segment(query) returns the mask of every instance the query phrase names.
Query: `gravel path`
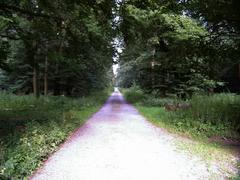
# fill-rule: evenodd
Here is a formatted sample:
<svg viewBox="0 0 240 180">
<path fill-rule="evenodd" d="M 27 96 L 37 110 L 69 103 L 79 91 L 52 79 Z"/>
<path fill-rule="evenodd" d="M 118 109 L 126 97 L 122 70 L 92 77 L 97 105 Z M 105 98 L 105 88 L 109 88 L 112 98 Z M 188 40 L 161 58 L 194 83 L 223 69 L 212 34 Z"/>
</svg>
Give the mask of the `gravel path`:
<svg viewBox="0 0 240 180">
<path fill-rule="evenodd" d="M 126 103 L 119 92 L 115 92 L 108 100 L 106 104 L 91 118 L 83 126 L 77 130 L 61 148 L 49 158 L 41 169 L 37 171 L 31 179 L 38 180 L 128 180 L 160 180 L 181 179 L 185 180 L 190 179 L 207 179 L 210 175 L 207 169 L 207 165 L 198 158 L 177 151 L 172 142 L 174 137 L 146 121 L 137 111 L 134 107 Z"/>
</svg>

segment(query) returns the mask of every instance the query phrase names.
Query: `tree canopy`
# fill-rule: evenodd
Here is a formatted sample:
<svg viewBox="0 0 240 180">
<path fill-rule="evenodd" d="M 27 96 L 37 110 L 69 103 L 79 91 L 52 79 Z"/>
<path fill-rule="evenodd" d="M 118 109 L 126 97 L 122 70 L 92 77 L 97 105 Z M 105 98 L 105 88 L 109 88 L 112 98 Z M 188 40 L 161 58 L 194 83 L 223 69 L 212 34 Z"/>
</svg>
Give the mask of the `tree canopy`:
<svg viewBox="0 0 240 180">
<path fill-rule="evenodd" d="M 89 2 L 85 1 L 66 0 L 58 1 L 55 0 L 51 1 L 40 0 L 34 1 L 24 1 L 26 0 L 14 1 L 5 1 L 0 3 L 0 46 L 1 56 L 0 58 L 1 76 L 0 80 L 2 88 L 11 90 L 15 92 L 19 92 L 29 93 L 33 91 L 37 96 L 45 90 L 45 94 L 51 92 L 57 95 L 62 93 L 70 95 L 83 95 L 87 93 L 92 89 L 100 89 L 104 87 L 108 84 L 111 73 L 113 50 L 111 43 L 113 35 L 112 26 L 111 22 L 113 17 L 112 10 L 115 2 L 98 0 Z"/>
<path fill-rule="evenodd" d="M 120 65 L 117 84 L 126 88 L 136 84 L 147 92 L 155 91 L 164 96 L 174 94 L 185 97 L 197 92 L 210 91 L 214 89 L 223 89 L 224 84 L 228 87 L 235 86 L 235 91 L 239 89 L 239 77 L 237 77 L 237 64 L 239 64 L 240 30 L 239 22 L 240 14 L 238 10 L 240 6 L 238 0 L 227 1 L 223 0 L 140 0 L 110 1 L 102 0 L 84 1 L 68 0 L 54 1 L 38 0 L 7 0 L 0 3 L 0 80 L 1 88 L 15 92 L 41 94 L 51 94 L 84 95 L 94 89 L 100 89 L 106 87 L 112 79 L 113 75 L 111 67 L 116 58 Z M 123 50 L 122 54 L 117 53 L 117 46 L 122 46 Z"/>
<path fill-rule="evenodd" d="M 140 86 L 148 92 L 157 91 L 159 94 L 166 95 L 176 94 L 180 96 L 190 95 L 195 92 L 210 91 L 215 88 L 222 86 L 227 73 L 235 66 L 239 63 L 239 39 L 239 13 L 237 9 L 240 7 L 238 1 L 202 1 L 198 0 L 180 1 L 157 1 L 153 0 L 137 1 L 125 1 L 122 6 L 121 13 L 122 20 L 121 27 L 121 31 L 124 42 L 124 49 L 120 59 L 121 69 L 120 67 L 118 82 L 121 86 L 128 87 L 135 83 Z"/>
</svg>

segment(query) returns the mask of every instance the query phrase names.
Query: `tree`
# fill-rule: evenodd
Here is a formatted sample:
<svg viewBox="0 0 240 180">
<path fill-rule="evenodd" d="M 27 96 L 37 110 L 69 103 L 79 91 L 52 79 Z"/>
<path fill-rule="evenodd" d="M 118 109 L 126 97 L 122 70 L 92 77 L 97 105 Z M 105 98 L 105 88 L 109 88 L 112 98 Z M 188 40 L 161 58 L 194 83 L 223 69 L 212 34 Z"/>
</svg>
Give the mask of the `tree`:
<svg viewBox="0 0 240 180">
<path fill-rule="evenodd" d="M 4 70 L 1 82 L 5 82 L 4 88 L 17 92 L 28 93 L 33 92 L 37 97 L 41 93 L 47 94 L 52 92 L 56 95 L 62 94 L 75 95 L 81 95 L 86 94 L 95 88 L 103 88 L 107 83 L 107 74 L 112 64 L 112 59 L 113 49 L 111 45 L 113 34 L 111 25 L 113 1 L 110 4 L 109 1 L 93 1 L 89 2 L 69 1 L 59 1 L 55 0 L 51 1 L 37 0 L 39 1 L 6 1 L 0 4 L 0 21 L 1 29 L 0 36 L 2 57 L 0 61 L 1 69 Z M 20 67 L 25 69 L 21 72 Z M 100 86 L 100 82 L 105 83 Z M 32 85 L 28 82 L 32 81 Z M 10 69 L 4 68 L 9 67 Z M 19 76 L 21 74 L 25 75 Z"/>
<path fill-rule="evenodd" d="M 124 50 L 120 60 L 122 69 L 120 70 L 121 84 L 128 86 L 135 82 L 148 92 L 156 91 L 163 95 L 174 94 L 185 97 L 195 92 L 210 91 L 218 86 L 222 85 L 223 75 L 225 71 L 235 63 L 236 64 L 239 51 L 239 41 L 236 34 L 238 27 L 238 23 L 236 17 L 238 17 L 238 12 L 235 7 L 230 11 L 234 14 L 228 13 L 225 18 L 217 16 L 215 12 L 223 15 L 219 9 L 223 8 L 223 4 L 227 5 L 225 11 L 236 5 L 236 1 L 230 3 L 225 1 L 220 5 L 215 7 L 213 12 L 211 8 L 214 3 L 207 1 L 153 1 L 141 1 L 129 0 L 124 3 L 121 10 L 122 21 L 121 26 L 121 30 L 124 40 Z M 206 5 L 207 9 L 203 9 Z"/>
</svg>

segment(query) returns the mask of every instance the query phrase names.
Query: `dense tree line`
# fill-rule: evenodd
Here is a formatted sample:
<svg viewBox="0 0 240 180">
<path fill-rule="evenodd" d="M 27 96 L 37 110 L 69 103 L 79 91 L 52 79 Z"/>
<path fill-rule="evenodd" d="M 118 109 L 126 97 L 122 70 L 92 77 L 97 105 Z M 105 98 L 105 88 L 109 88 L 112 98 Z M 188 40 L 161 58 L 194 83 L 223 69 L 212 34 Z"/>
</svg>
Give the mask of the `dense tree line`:
<svg viewBox="0 0 240 180">
<path fill-rule="evenodd" d="M 120 37 L 124 39 L 124 48 L 120 58 L 120 67 L 118 79 L 118 85 L 125 87 L 130 87 L 135 83 L 148 92 L 156 92 L 164 96 L 174 94 L 185 97 L 195 92 L 211 91 L 229 86 L 234 77 L 235 92 L 240 89 L 240 66 L 238 68 L 240 52 L 240 15 L 239 11 L 240 5 L 239 1 L 235 0 L 228 1 L 216 0 L 181 0 L 177 1 L 175 0 L 168 1 L 162 0 L 129 0 L 123 2 L 120 13 L 121 15 Z"/>
<path fill-rule="evenodd" d="M 111 69 L 113 56 L 116 56 L 116 48 L 122 41 L 123 51 L 120 55 L 120 66 L 118 84 L 125 87 L 130 87 L 135 83 L 148 92 L 155 91 L 163 95 L 177 94 L 181 96 L 190 95 L 195 92 L 208 91 L 230 87 L 235 91 L 239 90 L 239 83 L 240 69 L 239 65 L 240 29 L 239 1 L 235 0 L 226 1 L 222 0 L 140 0 L 110 1 L 102 0 L 86 1 L 68 0 L 54 1 L 38 0 L 7 0 L 0 3 L 0 88 L 19 93 L 34 93 L 37 97 L 41 94 L 52 94 L 83 95 L 94 89 L 100 89 L 104 87 L 110 82 L 113 75 Z M 113 39 L 118 34 L 117 44 L 113 44 Z"/>
<path fill-rule="evenodd" d="M 54 0 L 50 1 L 42 0 L 7 0 L 0 3 L 0 88 L 20 93 L 33 93 L 37 96 L 51 93 L 55 95 L 63 94 L 72 95 L 83 95 L 94 89 L 101 89 L 108 85 L 112 75 L 111 67 L 112 65 L 112 57 L 114 53 L 111 42 L 113 37 L 112 22 L 113 17 L 112 10 L 114 7 L 114 1 L 97 0 L 89 1 L 65 0 Z"/>
</svg>

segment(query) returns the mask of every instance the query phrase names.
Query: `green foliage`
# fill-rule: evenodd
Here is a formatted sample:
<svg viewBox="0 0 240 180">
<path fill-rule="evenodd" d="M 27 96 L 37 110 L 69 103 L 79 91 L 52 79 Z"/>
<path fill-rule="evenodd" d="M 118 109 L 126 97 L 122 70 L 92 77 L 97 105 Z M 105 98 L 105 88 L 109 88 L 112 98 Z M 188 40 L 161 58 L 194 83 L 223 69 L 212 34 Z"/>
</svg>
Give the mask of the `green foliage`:
<svg viewBox="0 0 240 180">
<path fill-rule="evenodd" d="M 145 106 L 152 107 L 163 107 L 168 104 L 177 104 L 175 103 L 180 101 L 176 99 L 166 98 L 159 98 L 149 95 L 148 94 L 147 98 L 144 99 L 141 104 Z"/>
<path fill-rule="evenodd" d="M 129 89 L 125 90 L 124 94 L 127 101 L 131 103 L 136 103 L 141 102 L 144 98 L 145 97 L 143 91 L 136 86 L 133 86 Z"/>
<path fill-rule="evenodd" d="M 33 85 L 35 81 L 38 84 L 34 93 L 43 94 L 44 85 L 48 87 L 48 93 L 56 95 L 65 94 L 69 96 L 80 96 L 85 95 L 94 90 L 101 90 L 108 86 L 110 81 L 107 75 L 112 65 L 112 61 L 113 49 L 111 43 L 113 35 L 113 31 L 111 26 L 113 2 L 101 1 L 84 2 L 62 1 L 54 0 L 50 2 L 40 1 L 36 2 L 28 1 L 4 1 L 0 6 L 0 69 L 1 74 L 0 78 L 1 88 L 17 93 L 31 94 L 34 91 Z"/>
<path fill-rule="evenodd" d="M 163 10 L 162 6 L 156 7 L 150 10 L 146 7 L 146 9 L 138 7 L 129 2 L 123 6 L 123 21 L 121 27 L 126 46 L 120 58 L 120 67 L 118 84 L 124 87 L 129 87 L 134 81 L 146 91 L 152 91 L 156 90 L 165 95 L 171 93 L 175 93 L 180 95 L 185 94 L 190 94 L 203 88 L 207 89 L 204 83 L 192 83 L 193 77 L 199 74 L 202 76 L 198 76 L 199 81 L 203 81 L 205 79 L 209 79 L 208 73 L 206 70 L 206 66 L 205 57 L 204 57 L 198 53 L 200 47 L 208 33 L 201 25 L 194 20 L 186 16 L 170 11 Z"/>
<path fill-rule="evenodd" d="M 118 85 L 129 88 L 134 82 L 147 92 L 157 91 L 163 95 L 174 94 L 185 98 L 195 93 L 205 92 L 220 88 L 224 85 L 228 85 L 232 89 L 229 83 L 221 83 L 227 80 L 225 78 L 230 71 L 233 75 L 228 81 L 239 81 L 238 74 L 231 69 L 239 62 L 239 39 L 238 34 L 237 17 L 239 16 L 234 5 L 239 5 L 235 0 L 227 2 L 218 0 L 213 1 L 180 1 L 176 2 L 156 1 L 138 1 L 130 0 L 123 3 L 121 14 L 122 18 L 121 31 L 124 41 L 124 50 L 120 57 L 120 67 L 118 79 Z M 221 10 L 227 11 L 228 7 L 230 11 L 225 14 Z M 231 16 L 229 12 L 233 12 Z"/>
<path fill-rule="evenodd" d="M 158 98 L 158 94 L 145 94 L 138 86 L 134 85 L 132 87 L 127 89 L 123 89 L 124 96 L 128 102 L 135 104 L 142 105 L 150 107 L 163 107 L 167 104 L 175 104 L 179 102 L 180 102 L 180 100 L 175 98 L 176 99 L 170 98 Z"/>
<path fill-rule="evenodd" d="M 236 130 L 240 130 L 240 122 L 239 124 L 240 116 L 240 97 L 239 95 L 231 94 L 214 94 L 216 95 L 208 96 L 193 96 L 193 97 L 190 101 L 191 105 L 192 103 L 192 108 L 187 111 L 189 112 L 183 112 L 183 116 L 187 116 L 192 118 L 193 119 L 197 119 L 201 122 L 210 124 L 214 126 L 222 126 L 223 129 L 228 128 L 232 128 Z"/>
<path fill-rule="evenodd" d="M 95 93 L 90 96 L 77 99 L 72 99 L 64 97 L 41 97 L 38 99 L 32 96 L 18 96 L 6 93 L 0 93 L 0 137 L 0 175 L 17 179 L 29 176 L 34 170 L 39 167 L 46 158 L 58 148 L 59 144 L 63 142 L 75 129 L 82 125 L 85 121 L 92 113 L 96 112 L 106 99 L 108 92 L 101 92 L 99 93 Z"/>
<path fill-rule="evenodd" d="M 231 137 L 236 138 L 240 137 L 239 131 L 240 129 L 239 123 L 240 115 L 240 96 L 233 94 L 216 94 L 208 96 L 206 95 L 195 95 L 190 99 L 186 101 L 183 101 L 179 99 L 163 98 L 158 98 L 151 95 L 145 95 L 143 94 L 140 96 L 144 97 L 134 102 L 137 106 L 140 111 L 144 115 L 150 120 L 159 125 L 166 128 L 189 135 L 197 137 L 209 137 L 214 136 L 227 137 Z M 167 107 L 168 105 L 174 107 L 184 105 L 184 103 L 191 104 L 185 108 L 172 108 L 170 112 Z M 126 98 L 130 90 L 126 91 L 125 89 L 124 94 Z M 135 93 L 131 91 L 131 95 Z"/>
</svg>

